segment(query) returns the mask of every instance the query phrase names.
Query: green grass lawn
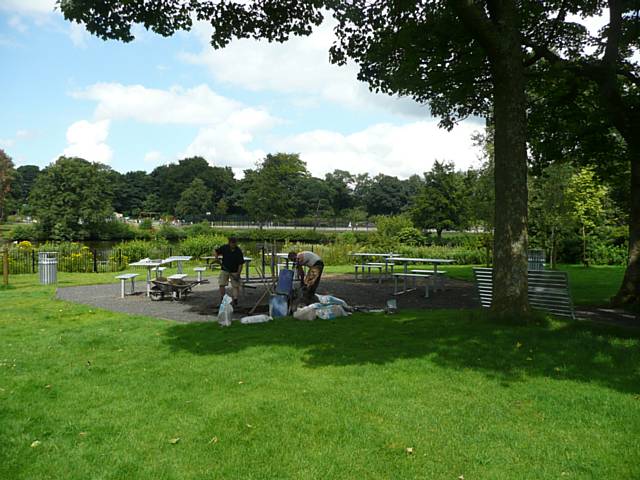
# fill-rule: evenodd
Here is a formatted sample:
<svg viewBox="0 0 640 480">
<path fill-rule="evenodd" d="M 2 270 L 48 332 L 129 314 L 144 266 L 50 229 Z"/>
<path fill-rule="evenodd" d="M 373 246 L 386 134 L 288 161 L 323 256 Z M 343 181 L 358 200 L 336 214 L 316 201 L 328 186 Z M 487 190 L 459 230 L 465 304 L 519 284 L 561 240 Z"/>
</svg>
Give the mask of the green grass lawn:
<svg viewBox="0 0 640 480">
<path fill-rule="evenodd" d="M 492 321 L 484 311 L 407 311 L 393 316 L 361 314 L 333 321 L 299 322 L 291 320 L 222 329 L 215 324 L 184 325 L 140 316 L 129 316 L 54 300 L 54 288 L 35 286 L 35 275 L 12 276 L 13 288 L 0 290 L 0 478 L 5 479 L 228 479 L 337 478 L 443 479 L 598 478 L 640 478 L 640 333 L 552 319 L 526 328 Z M 113 274 L 60 274 L 61 285 L 113 281 Z M 594 279 L 581 278 L 579 270 L 576 291 L 593 288 Z"/>
</svg>

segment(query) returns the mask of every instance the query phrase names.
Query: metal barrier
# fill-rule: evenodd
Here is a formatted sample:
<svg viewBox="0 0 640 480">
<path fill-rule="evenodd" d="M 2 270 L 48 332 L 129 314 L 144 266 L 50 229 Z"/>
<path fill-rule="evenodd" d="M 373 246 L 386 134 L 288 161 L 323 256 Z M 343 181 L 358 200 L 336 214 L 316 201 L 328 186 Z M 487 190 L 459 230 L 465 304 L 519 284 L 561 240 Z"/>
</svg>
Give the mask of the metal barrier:
<svg viewBox="0 0 640 480">
<path fill-rule="evenodd" d="M 40 283 L 45 285 L 57 283 L 57 269 L 58 261 L 56 256 L 58 252 L 38 252 L 38 267 Z"/>
</svg>

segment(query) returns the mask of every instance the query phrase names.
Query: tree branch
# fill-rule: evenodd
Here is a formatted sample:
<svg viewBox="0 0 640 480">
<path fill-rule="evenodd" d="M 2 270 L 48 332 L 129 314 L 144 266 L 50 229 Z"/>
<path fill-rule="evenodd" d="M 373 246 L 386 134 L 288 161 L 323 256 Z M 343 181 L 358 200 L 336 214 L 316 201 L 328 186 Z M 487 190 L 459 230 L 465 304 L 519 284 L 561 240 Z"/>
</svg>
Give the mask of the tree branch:
<svg viewBox="0 0 640 480">
<path fill-rule="evenodd" d="M 487 52 L 489 56 L 494 58 L 498 56 L 498 47 L 499 43 L 494 26 L 491 21 L 483 11 L 471 0 L 456 0 L 452 2 L 455 10 L 465 26 L 472 31 L 476 39 Z"/>
</svg>

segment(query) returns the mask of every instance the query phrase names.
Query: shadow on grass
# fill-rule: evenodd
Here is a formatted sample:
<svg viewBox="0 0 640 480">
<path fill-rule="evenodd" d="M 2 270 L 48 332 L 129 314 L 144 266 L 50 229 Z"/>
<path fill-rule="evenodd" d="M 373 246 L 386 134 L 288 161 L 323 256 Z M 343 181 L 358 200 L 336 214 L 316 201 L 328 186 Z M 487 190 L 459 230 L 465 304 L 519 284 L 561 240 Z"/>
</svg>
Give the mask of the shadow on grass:
<svg viewBox="0 0 640 480">
<path fill-rule="evenodd" d="M 221 329 L 217 324 L 207 323 L 176 325 L 168 329 L 166 343 L 175 351 L 188 351 L 197 355 L 223 355 L 254 347 L 285 346 L 300 349 L 302 359 L 309 368 L 389 363 L 397 360 L 428 357 L 428 361 L 452 369 L 471 368 L 497 379 L 507 386 L 529 375 L 597 383 L 624 392 L 640 393 L 640 333 L 585 323 L 553 323 L 549 325 L 513 326 L 490 319 L 484 311 L 412 311 L 394 316 L 362 314 L 332 321 L 303 322 L 287 319 L 259 325 L 234 325 L 228 329 Z"/>
</svg>

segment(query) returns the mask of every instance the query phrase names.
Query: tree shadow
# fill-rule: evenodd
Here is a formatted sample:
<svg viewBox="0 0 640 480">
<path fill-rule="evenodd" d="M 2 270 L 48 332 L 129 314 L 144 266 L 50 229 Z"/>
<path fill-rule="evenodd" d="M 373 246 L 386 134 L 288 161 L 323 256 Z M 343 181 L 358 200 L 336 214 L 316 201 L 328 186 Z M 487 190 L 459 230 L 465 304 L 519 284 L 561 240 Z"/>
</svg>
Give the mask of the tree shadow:
<svg viewBox="0 0 640 480">
<path fill-rule="evenodd" d="M 572 322 L 516 326 L 493 320 L 486 312 L 463 310 L 419 311 L 388 316 L 359 314 L 331 321 L 304 322 L 286 319 L 259 325 L 235 325 L 223 330 L 215 323 L 182 324 L 169 327 L 165 341 L 174 351 L 187 351 L 197 355 L 221 355 L 238 352 L 256 346 L 284 346 L 297 348 L 305 365 L 310 368 L 390 363 L 397 360 L 428 357 L 430 362 L 452 369 L 473 369 L 498 380 L 505 386 L 532 376 L 572 380 L 588 383 L 594 382 L 622 392 L 640 393 L 640 332 L 582 322 Z"/>
</svg>

